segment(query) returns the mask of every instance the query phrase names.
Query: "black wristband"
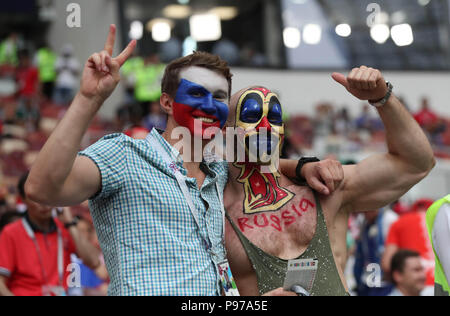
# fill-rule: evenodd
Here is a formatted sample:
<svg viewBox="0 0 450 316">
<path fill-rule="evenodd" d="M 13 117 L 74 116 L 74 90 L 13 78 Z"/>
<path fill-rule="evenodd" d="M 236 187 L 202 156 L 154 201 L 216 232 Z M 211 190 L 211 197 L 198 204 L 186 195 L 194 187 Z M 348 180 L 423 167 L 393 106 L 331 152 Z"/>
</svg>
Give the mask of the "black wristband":
<svg viewBox="0 0 450 316">
<path fill-rule="evenodd" d="M 296 169 L 296 180 L 302 184 L 305 185 L 307 184 L 306 179 L 303 178 L 301 174 L 301 171 L 304 165 L 308 163 L 315 162 L 321 162 L 319 161 L 321 160 L 316 157 L 302 157 L 299 161 L 297 166 Z"/>
</svg>

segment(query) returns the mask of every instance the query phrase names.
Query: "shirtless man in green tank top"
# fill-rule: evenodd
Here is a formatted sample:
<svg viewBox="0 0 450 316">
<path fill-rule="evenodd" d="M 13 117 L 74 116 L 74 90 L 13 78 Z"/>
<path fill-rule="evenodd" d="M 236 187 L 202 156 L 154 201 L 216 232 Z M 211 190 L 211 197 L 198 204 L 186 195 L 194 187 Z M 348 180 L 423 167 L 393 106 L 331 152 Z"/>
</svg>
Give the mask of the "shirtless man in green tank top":
<svg viewBox="0 0 450 316">
<path fill-rule="evenodd" d="M 371 156 L 356 165 L 343 167 L 344 180 L 336 186 L 328 196 L 313 192 L 309 187 L 296 185 L 287 178 L 295 175 L 283 175 L 275 169 L 271 174 L 261 170 L 262 163 L 230 163 L 230 179 L 224 193 L 224 203 L 227 211 L 226 244 L 231 268 L 241 295 L 288 294 L 281 290 L 287 269 L 287 259 L 318 259 L 318 270 L 310 295 L 346 295 L 348 290 L 343 273 L 347 257 L 346 238 L 348 219 L 352 212 L 377 209 L 390 203 L 403 195 L 430 172 L 435 162 L 430 144 L 419 126 L 398 99 L 392 93 L 392 85 L 387 84 L 379 70 L 363 67 L 352 69 L 348 77 L 335 73 L 332 78 L 346 88 L 349 93 L 361 100 L 368 100 L 376 106 L 386 130 L 388 152 Z M 284 134 L 281 106 L 277 96 L 266 88 L 252 87 L 241 91 L 232 97 L 230 108 L 234 107 L 229 123 L 244 130 L 246 137 L 240 143 L 245 149 L 247 162 L 252 148 L 267 147 L 267 154 L 278 153 Z M 259 135 L 264 128 L 274 137 L 268 138 L 261 135 L 252 144 L 251 135 Z"/>
</svg>

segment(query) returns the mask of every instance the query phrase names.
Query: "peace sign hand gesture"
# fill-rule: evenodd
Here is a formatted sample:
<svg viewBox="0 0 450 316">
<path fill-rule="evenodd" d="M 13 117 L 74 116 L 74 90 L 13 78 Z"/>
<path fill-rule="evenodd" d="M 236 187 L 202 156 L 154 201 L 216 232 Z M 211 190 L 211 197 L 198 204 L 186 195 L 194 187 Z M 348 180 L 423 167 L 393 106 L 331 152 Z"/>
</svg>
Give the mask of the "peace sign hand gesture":
<svg viewBox="0 0 450 316">
<path fill-rule="evenodd" d="M 111 24 L 108 37 L 103 50 L 90 56 L 84 67 L 81 83 L 80 93 L 86 98 L 95 100 L 97 104 L 101 105 L 113 92 L 120 80 L 120 73 L 119 71 L 121 67 L 131 55 L 135 48 L 137 43 L 135 40 L 131 41 L 121 54 L 114 58 L 112 56 L 116 34 L 116 26 Z"/>
</svg>

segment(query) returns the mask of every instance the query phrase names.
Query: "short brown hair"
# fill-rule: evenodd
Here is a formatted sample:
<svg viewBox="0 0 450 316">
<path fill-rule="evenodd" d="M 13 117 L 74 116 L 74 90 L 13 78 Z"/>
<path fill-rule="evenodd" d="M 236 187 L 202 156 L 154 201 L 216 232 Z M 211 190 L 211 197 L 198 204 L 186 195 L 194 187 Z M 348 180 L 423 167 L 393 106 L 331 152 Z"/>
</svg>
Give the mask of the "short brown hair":
<svg viewBox="0 0 450 316">
<path fill-rule="evenodd" d="M 419 257 L 420 259 L 420 255 L 418 252 L 411 250 L 406 249 L 402 249 L 398 251 L 397 251 L 393 257 L 391 261 L 390 271 L 391 273 L 391 278 L 394 282 L 395 284 L 395 281 L 393 277 L 393 273 L 396 272 L 403 273 L 406 263 L 406 261 L 410 258 L 414 258 Z"/>
<path fill-rule="evenodd" d="M 227 80 L 229 85 L 229 98 L 231 97 L 232 79 L 232 74 L 227 62 L 223 60 L 218 56 L 206 52 L 196 51 L 190 55 L 174 60 L 166 67 L 163 79 L 162 80 L 162 93 L 166 93 L 173 97 L 175 97 L 180 81 L 179 75 L 182 69 L 194 66 L 206 68 L 224 76 Z"/>
</svg>

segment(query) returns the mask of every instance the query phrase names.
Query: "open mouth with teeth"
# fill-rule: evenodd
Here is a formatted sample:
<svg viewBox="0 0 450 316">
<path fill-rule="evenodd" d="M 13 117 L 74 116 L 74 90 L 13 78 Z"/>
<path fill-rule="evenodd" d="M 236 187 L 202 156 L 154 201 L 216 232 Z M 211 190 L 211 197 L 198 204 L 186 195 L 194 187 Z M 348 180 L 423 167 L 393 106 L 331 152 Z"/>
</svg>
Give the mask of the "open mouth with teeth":
<svg viewBox="0 0 450 316">
<path fill-rule="evenodd" d="M 193 117 L 196 119 L 201 121 L 205 123 L 214 123 L 215 121 L 214 119 L 202 117 Z"/>
<path fill-rule="evenodd" d="M 202 125 L 207 125 L 214 126 L 218 125 L 219 128 L 220 126 L 220 121 L 216 116 L 210 115 L 207 114 L 202 111 L 197 111 L 199 110 L 192 112 L 192 116 L 193 116 L 195 120 L 199 120 L 204 124 Z"/>
</svg>

